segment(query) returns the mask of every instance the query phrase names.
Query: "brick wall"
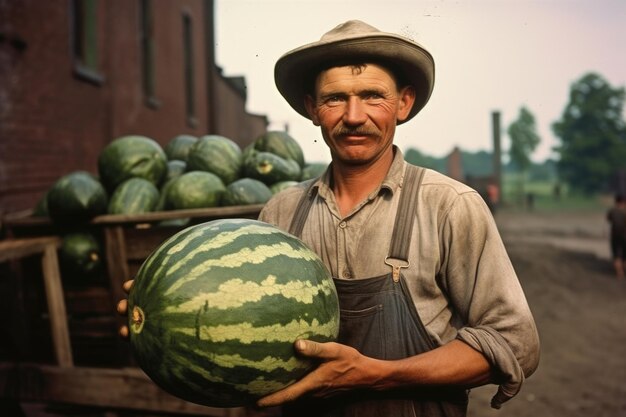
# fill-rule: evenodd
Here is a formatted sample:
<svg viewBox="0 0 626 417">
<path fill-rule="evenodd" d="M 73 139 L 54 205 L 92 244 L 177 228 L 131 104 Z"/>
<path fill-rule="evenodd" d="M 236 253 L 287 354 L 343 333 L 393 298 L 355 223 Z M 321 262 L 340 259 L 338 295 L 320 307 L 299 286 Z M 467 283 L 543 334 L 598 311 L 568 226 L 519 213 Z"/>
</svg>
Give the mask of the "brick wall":
<svg viewBox="0 0 626 417">
<path fill-rule="evenodd" d="M 62 175 L 78 169 L 97 173 L 97 159 L 100 151 L 111 140 L 126 134 L 141 134 L 152 138 L 163 145 L 178 134 L 220 134 L 231 138 L 243 146 L 266 129 L 267 121 L 264 116 L 247 114 L 245 110 L 245 92 L 233 90 L 214 65 L 213 0 L 188 0 L 152 1 L 155 36 L 155 105 L 148 103 L 142 89 L 139 1 L 111 0 L 98 2 L 98 21 L 99 71 L 103 82 L 93 82 L 77 76 L 74 67 L 72 48 L 71 1 L 0 0 L 0 214 L 33 207 L 50 185 Z M 194 123 L 190 125 L 185 106 L 183 51 L 183 12 L 191 17 L 192 24 L 195 106 Z"/>
</svg>

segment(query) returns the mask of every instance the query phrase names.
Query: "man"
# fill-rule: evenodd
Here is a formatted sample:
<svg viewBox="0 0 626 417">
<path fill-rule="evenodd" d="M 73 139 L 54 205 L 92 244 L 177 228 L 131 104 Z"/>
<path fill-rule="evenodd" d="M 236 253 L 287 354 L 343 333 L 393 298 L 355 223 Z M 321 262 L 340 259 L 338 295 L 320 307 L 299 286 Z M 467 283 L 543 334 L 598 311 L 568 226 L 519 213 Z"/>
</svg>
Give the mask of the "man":
<svg viewBox="0 0 626 417">
<path fill-rule="evenodd" d="M 335 278 L 341 309 L 339 342 L 323 343 L 301 340 L 294 344 L 299 354 L 316 359 L 320 366 L 301 380 L 258 401 L 260 407 L 284 405 L 284 415 L 396 416 L 465 416 L 468 388 L 492 382 L 500 386 L 491 403 L 495 407 L 517 394 L 525 377 L 533 373 L 538 364 L 539 348 L 537 330 L 521 288 L 490 213 L 481 196 L 472 189 L 434 171 L 406 165 L 401 152 L 393 143 L 396 125 L 407 122 L 422 109 L 430 97 L 434 82 L 434 62 L 431 54 L 415 42 L 356 21 L 349 21 L 331 30 L 318 41 L 287 53 L 276 62 L 275 78 L 278 89 L 293 108 L 320 128 L 333 160 L 322 177 L 282 191 L 265 205 L 259 218 L 301 237 L 323 260 Z M 126 313 L 124 301 L 119 310 Z"/>
<path fill-rule="evenodd" d="M 537 331 L 521 288 L 491 216 L 482 198 L 473 190 L 434 171 L 408 168 L 399 149 L 392 144 L 396 125 L 407 122 L 421 110 L 431 96 L 434 80 L 434 59 L 424 48 L 408 39 L 380 31 L 360 21 L 349 21 L 331 30 L 318 41 L 287 53 L 276 62 L 275 78 L 278 89 L 293 108 L 320 128 L 333 160 L 323 177 L 286 190 L 267 203 L 259 218 L 295 234 L 319 254 L 335 278 L 342 310 L 339 343 L 296 342 L 298 353 L 317 359 L 321 366 L 300 381 L 259 401 L 260 407 L 294 403 L 297 410 L 291 414 L 382 416 L 423 415 L 462 415 L 466 414 L 467 388 L 491 382 L 501 385 L 492 403 L 496 407 L 517 393 L 524 379 L 536 369 L 540 352 Z M 412 203 L 401 202 L 403 193 L 414 198 Z"/>
<path fill-rule="evenodd" d="M 610 245 L 614 269 L 617 278 L 621 280 L 624 276 L 624 259 L 626 259 L 626 201 L 623 195 L 619 194 L 616 194 L 614 200 L 614 206 L 607 211 L 606 218 L 610 225 Z"/>
</svg>

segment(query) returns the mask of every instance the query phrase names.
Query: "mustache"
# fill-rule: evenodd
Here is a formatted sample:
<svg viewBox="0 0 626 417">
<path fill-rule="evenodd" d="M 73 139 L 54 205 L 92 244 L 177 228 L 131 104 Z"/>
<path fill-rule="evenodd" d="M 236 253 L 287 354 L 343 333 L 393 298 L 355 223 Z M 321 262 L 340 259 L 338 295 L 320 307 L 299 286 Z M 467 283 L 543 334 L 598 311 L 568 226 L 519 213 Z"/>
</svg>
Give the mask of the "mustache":
<svg viewBox="0 0 626 417">
<path fill-rule="evenodd" d="M 371 127 L 361 126 L 352 128 L 344 126 L 339 126 L 333 130 L 334 136 L 350 136 L 348 135 L 357 136 L 375 136 L 380 135 L 380 131 L 376 127 Z"/>
</svg>

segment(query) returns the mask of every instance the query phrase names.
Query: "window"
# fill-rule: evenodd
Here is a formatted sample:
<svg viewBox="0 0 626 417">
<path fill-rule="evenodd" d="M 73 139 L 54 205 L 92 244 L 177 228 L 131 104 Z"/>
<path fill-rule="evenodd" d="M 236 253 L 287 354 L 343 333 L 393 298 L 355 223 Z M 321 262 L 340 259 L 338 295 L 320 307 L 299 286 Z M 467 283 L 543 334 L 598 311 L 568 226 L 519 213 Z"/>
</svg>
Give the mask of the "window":
<svg viewBox="0 0 626 417">
<path fill-rule="evenodd" d="M 98 38 L 98 4 L 97 0 L 72 0 L 72 43 L 75 72 L 79 77 L 99 84 L 104 80 L 99 71 Z"/>
<path fill-rule="evenodd" d="M 148 106 L 155 108 L 159 107 L 160 103 L 156 98 L 155 75 L 155 48 L 153 15 L 152 0 L 140 0 L 140 23 L 141 61 L 142 85 L 143 93 Z"/>
<path fill-rule="evenodd" d="M 195 117 L 195 99 L 194 76 L 194 71 L 192 23 L 191 16 L 187 13 L 183 13 L 183 52 L 184 74 L 185 101 L 186 109 L 187 121 L 190 127 L 197 127 L 197 120 Z"/>
</svg>

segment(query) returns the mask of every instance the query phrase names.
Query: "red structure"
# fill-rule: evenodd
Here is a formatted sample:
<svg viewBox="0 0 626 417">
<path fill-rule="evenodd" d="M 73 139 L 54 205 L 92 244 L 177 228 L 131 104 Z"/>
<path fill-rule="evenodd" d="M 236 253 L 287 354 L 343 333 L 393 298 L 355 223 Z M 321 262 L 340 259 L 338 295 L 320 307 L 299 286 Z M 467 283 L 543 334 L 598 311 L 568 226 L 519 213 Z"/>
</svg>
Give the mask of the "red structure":
<svg viewBox="0 0 626 417">
<path fill-rule="evenodd" d="M 163 145 L 178 134 L 204 135 L 218 134 L 231 138 L 243 147 L 267 129 L 266 116 L 249 114 L 245 111 L 246 89 L 244 78 L 225 78 L 215 63 L 214 38 L 214 5 L 212 0 L 131 1 L 123 0 L 73 0 L 46 2 L 31 0 L 0 1 L 0 214 L 33 207 L 46 189 L 59 177 L 74 170 L 85 170 L 97 174 L 97 155 L 107 143 L 122 135 L 139 134 L 150 137 Z"/>
</svg>

